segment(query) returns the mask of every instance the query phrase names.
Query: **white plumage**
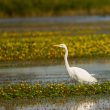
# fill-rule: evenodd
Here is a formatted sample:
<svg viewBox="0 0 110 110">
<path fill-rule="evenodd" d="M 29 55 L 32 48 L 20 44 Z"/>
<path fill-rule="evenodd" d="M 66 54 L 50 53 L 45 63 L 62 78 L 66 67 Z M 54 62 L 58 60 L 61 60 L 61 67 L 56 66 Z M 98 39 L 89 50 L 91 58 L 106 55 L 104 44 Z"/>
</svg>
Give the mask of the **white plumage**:
<svg viewBox="0 0 110 110">
<path fill-rule="evenodd" d="M 64 58 L 65 62 L 65 65 L 70 77 L 81 83 L 86 83 L 93 84 L 97 82 L 97 79 L 95 78 L 85 70 L 81 68 L 77 67 L 70 67 L 67 59 L 68 55 L 68 50 L 66 45 L 65 44 L 61 44 L 59 45 L 53 45 L 59 47 L 66 49 L 65 50 L 65 54 Z"/>
</svg>

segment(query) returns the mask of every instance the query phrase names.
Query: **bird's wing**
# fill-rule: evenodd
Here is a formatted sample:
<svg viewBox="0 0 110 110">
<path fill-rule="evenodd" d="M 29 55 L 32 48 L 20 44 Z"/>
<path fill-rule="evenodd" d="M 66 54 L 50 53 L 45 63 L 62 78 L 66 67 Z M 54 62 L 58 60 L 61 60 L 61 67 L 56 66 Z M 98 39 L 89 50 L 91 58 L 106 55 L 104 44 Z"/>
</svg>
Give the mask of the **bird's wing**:
<svg viewBox="0 0 110 110">
<path fill-rule="evenodd" d="M 74 72 L 77 79 L 77 80 L 82 82 L 83 81 L 92 82 L 94 80 L 95 82 L 95 78 L 85 70 L 81 68 L 77 67 L 72 67 L 72 69 Z"/>
</svg>

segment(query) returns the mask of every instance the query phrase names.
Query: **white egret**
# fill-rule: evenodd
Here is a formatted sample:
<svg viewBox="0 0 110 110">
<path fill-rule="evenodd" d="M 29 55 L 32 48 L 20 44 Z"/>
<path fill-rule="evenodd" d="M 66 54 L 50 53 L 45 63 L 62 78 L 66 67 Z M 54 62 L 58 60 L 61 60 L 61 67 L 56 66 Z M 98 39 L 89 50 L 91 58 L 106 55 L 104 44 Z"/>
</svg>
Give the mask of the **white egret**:
<svg viewBox="0 0 110 110">
<path fill-rule="evenodd" d="M 77 67 L 70 67 L 68 61 L 67 56 L 68 58 L 68 50 L 66 45 L 65 44 L 62 44 L 58 45 L 53 45 L 57 47 L 64 48 L 65 49 L 65 53 L 64 57 L 65 65 L 70 77 L 73 78 L 80 83 L 86 83 L 93 84 L 97 82 L 97 79 L 95 78 L 85 70 L 81 68 Z"/>
</svg>

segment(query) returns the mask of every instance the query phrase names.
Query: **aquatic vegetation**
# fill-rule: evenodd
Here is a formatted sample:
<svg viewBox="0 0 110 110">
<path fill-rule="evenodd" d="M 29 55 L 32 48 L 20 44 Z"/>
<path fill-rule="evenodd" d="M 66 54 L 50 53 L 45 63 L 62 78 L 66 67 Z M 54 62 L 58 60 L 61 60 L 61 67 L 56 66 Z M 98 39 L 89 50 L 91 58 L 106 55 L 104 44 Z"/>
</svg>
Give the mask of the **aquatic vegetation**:
<svg viewBox="0 0 110 110">
<path fill-rule="evenodd" d="M 56 32 L 26 32 L 22 33 L 12 32 L 3 32 L 5 33 L 0 33 L 0 61 L 29 61 L 41 59 L 48 59 L 63 58 L 64 53 L 65 52 L 57 48 L 54 48 L 53 45 L 56 44 L 64 43 L 68 46 L 69 52 L 69 58 L 73 58 L 78 57 L 76 58 L 83 57 L 96 57 L 101 56 L 105 57 L 110 56 L 110 36 L 105 34 L 99 35 L 80 36 L 60 36 L 60 33 Z"/>
<path fill-rule="evenodd" d="M 79 85 L 69 85 L 61 83 L 57 84 L 54 83 L 48 84 L 43 85 L 38 83 L 39 84 L 32 84 L 24 82 L 16 84 L 12 84 L 3 86 L 0 87 L 0 97 L 1 99 L 5 99 L 22 98 L 44 98 L 48 97 L 52 98 L 57 97 L 69 97 L 82 96 L 86 96 L 99 95 L 104 94 L 109 95 L 110 93 L 110 82 L 106 82 L 99 84 L 87 85 L 89 84 Z"/>
</svg>

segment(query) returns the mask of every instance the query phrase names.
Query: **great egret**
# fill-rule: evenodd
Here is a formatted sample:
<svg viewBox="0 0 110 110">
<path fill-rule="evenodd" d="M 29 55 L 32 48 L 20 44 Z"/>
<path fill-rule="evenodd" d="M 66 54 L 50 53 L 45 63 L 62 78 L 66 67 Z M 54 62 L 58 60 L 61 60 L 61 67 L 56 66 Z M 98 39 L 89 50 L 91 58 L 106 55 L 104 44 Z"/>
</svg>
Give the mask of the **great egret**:
<svg viewBox="0 0 110 110">
<path fill-rule="evenodd" d="M 65 44 L 62 44 L 58 45 L 53 45 L 56 47 L 64 48 L 65 50 L 64 61 L 65 59 L 65 65 L 70 77 L 75 79 L 77 81 L 81 83 L 86 83 L 93 84 L 97 82 L 97 79 L 95 78 L 85 70 L 81 68 L 77 67 L 70 67 L 67 59 L 68 55 L 68 50 L 66 45 Z"/>
</svg>

